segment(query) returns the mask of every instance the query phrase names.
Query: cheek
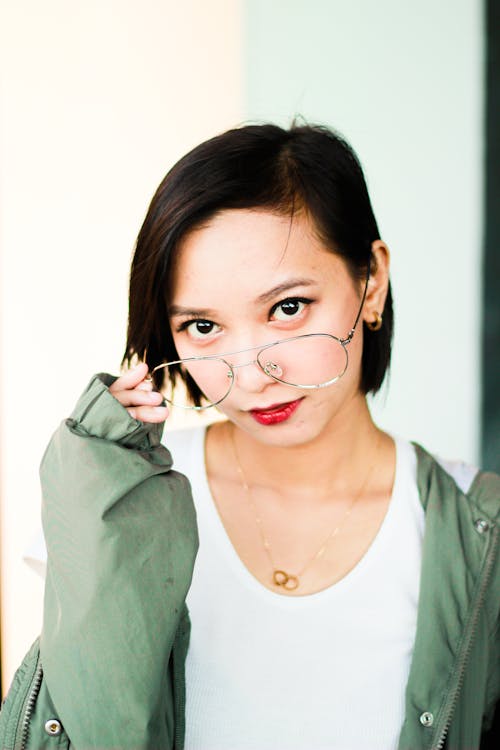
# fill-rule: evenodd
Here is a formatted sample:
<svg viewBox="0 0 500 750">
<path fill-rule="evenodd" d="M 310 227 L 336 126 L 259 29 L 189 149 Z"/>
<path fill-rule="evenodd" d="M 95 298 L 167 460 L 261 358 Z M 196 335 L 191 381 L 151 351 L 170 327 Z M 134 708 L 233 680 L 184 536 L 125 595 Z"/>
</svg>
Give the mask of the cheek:
<svg viewBox="0 0 500 750">
<path fill-rule="evenodd" d="M 361 324 L 357 330 L 348 348 L 348 368 L 346 374 L 349 374 L 349 380 L 354 381 L 359 384 L 361 380 L 362 370 L 363 338 L 363 328 Z"/>
<path fill-rule="evenodd" d="M 227 397 L 232 389 L 233 381 L 232 373 L 225 363 L 219 360 L 213 359 L 211 360 L 201 360 L 190 362 L 186 365 L 186 370 L 202 392 L 206 398 L 214 404 L 217 404 Z"/>
<path fill-rule="evenodd" d="M 193 351 L 189 347 L 189 346 L 186 334 L 183 332 L 176 332 L 171 325 L 171 331 L 172 337 L 177 354 L 179 359 L 187 358 L 193 355 Z"/>
</svg>

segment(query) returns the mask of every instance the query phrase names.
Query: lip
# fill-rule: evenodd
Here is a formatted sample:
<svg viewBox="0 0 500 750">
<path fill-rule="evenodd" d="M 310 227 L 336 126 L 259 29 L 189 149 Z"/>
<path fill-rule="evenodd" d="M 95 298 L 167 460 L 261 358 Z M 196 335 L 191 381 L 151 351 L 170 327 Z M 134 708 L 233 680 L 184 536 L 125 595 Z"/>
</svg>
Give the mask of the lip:
<svg viewBox="0 0 500 750">
<path fill-rule="evenodd" d="M 303 399 L 303 397 L 290 402 L 275 404 L 262 408 L 257 408 L 249 410 L 250 415 L 252 416 L 254 420 L 263 425 L 272 425 L 284 422 L 289 419 L 299 406 Z"/>
</svg>

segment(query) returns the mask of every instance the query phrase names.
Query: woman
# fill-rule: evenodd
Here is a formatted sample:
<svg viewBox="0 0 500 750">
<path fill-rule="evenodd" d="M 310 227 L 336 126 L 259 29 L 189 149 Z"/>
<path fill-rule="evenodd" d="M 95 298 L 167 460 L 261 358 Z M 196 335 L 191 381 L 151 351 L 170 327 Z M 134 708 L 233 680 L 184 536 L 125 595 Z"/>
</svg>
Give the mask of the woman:
<svg viewBox="0 0 500 750">
<path fill-rule="evenodd" d="M 34 684 L 22 722 L 25 747 L 42 747 L 41 735 L 78 748 L 308 749 L 313 748 L 468 748 L 484 746 L 498 696 L 498 644 L 493 637 L 498 614 L 497 530 L 499 479 L 460 465 L 443 468 L 421 448 L 380 431 L 371 418 L 365 396 L 380 389 L 389 362 L 393 323 L 388 248 L 380 238 L 358 159 L 344 141 L 325 128 L 263 125 L 232 130 L 195 148 L 170 171 L 155 194 L 138 239 L 131 275 L 127 365 L 140 361 L 119 378 L 97 375 L 49 446 L 42 465 L 44 531 L 49 549 L 43 633 L 27 659 L 4 710 L 4 727 L 20 722 L 13 705 L 24 684 Z M 163 423 L 178 405 L 204 409 L 215 406 L 226 419 L 176 433 L 167 431 L 162 440 L 173 456 L 175 472 L 160 438 Z"/>
</svg>

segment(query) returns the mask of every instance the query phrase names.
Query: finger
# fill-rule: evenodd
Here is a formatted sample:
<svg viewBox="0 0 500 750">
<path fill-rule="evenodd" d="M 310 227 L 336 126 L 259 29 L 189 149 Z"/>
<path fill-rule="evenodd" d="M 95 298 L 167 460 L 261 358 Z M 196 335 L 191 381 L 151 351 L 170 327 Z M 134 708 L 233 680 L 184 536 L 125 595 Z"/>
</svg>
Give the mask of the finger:
<svg viewBox="0 0 500 750">
<path fill-rule="evenodd" d="M 150 423 L 158 423 L 163 422 L 167 419 L 169 412 L 167 407 L 134 406 L 127 409 L 128 413 L 134 418 L 143 422 Z"/>
<path fill-rule="evenodd" d="M 109 390 L 113 393 L 121 390 L 134 388 L 144 380 L 148 372 L 148 367 L 146 363 L 140 363 L 136 366 L 122 375 L 111 385 Z"/>
<path fill-rule="evenodd" d="M 139 383 L 136 387 L 137 390 L 152 391 L 153 389 L 153 382 L 150 380 L 143 380 L 143 381 Z"/>
<path fill-rule="evenodd" d="M 147 391 L 137 389 L 130 390 L 122 390 L 118 392 L 114 392 L 113 395 L 124 407 L 132 406 L 159 406 L 162 402 L 163 399 L 162 394 L 156 391 Z"/>
</svg>

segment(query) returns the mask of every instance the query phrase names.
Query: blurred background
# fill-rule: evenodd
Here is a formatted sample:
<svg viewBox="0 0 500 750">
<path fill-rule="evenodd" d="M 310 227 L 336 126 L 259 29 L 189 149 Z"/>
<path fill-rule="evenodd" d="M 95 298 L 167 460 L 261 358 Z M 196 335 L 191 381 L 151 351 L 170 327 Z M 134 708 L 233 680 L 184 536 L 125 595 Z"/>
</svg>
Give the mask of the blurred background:
<svg viewBox="0 0 500 750">
<path fill-rule="evenodd" d="M 95 371 L 118 372 L 125 343 L 128 271 L 135 238 L 155 188 L 171 165 L 195 144 L 230 127 L 249 121 L 289 124 L 295 115 L 336 128 L 351 142 L 363 164 L 380 230 L 392 251 L 392 277 L 396 310 L 396 332 L 390 381 L 372 405 L 379 423 L 390 431 L 418 441 L 442 456 L 499 468 L 499 391 L 495 378 L 499 337 L 498 256 L 499 225 L 492 208 L 500 193 L 498 173 L 498 101 L 491 98 L 498 79 L 498 9 L 479 0 L 348 0 L 141 0 L 2 0 L 0 7 L 1 124 L 0 137 L 0 445 L 2 672 L 4 690 L 41 624 L 43 582 L 21 558 L 40 525 L 39 463 L 47 442 Z"/>
</svg>

